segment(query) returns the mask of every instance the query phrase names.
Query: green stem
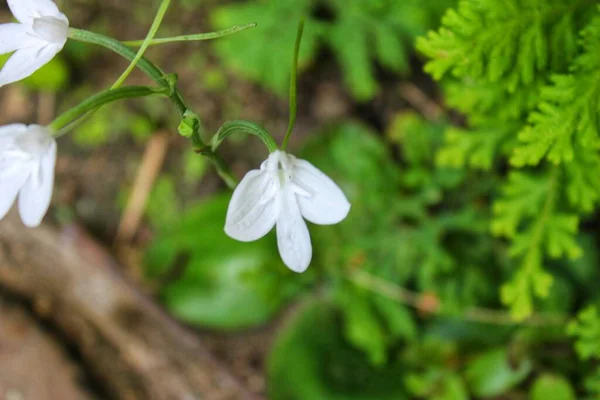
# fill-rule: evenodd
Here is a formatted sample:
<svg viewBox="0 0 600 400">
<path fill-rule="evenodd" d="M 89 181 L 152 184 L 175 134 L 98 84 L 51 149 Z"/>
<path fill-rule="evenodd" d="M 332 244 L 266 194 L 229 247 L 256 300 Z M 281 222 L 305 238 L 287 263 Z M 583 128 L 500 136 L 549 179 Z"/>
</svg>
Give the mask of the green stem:
<svg viewBox="0 0 600 400">
<path fill-rule="evenodd" d="M 137 53 L 117 40 L 97 33 L 73 28 L 69 28 L 69 38 L 81 42 L 98 45 L 106 48 L 116 53 L 129 61 L 133 61 L 136 57 Z M 164 74 L 160 69 L 144 57 L 142 57 L 136 65 L 140 69 L 153 80 L 162 86 L 164 86 L 165 81 Z"/>
<path fill-rule="evenodd" d="M 112 89 L 99 93 L 85 100 L 76 106 L 70 109 L 56 118 L 48 127 L 54 132 L 58 132 L 65 127 L 90 112 L 106 104 L 116 101 L 124 99 L 143 97 L 154 95 L 159 95 L 168 96 L 169 92 L 168 88 L 155 88 L 143 86 L 129 86 L 120 88 Z"/>
<path fill-rule="evenodd" d="M 299 53 L 305 22 L 305 18 L 302 18 L 299 22 L 298 26 L 293 58 L 291 78 L 290 79 L 290 88 L 289 97 L 290 105 L 289 125 L 282 144 L 281 149 L 285 151 L 286 149 L 292 132 L 296 121 L 297 107 L 297 86 L 298 64 Z"/>
<path fill-rule="evenodd" d="M 276 143 L 269 133 L 263 128 L 252 122 L 240 120 L 236 120 L 224 123 L 217 133 L 213 138 L 211 143 L 212 151 L 215 152 L 222 142 L 230 135 L 236 132 L 242 132 L 256 136 L 263 142 L 270 152 L 274 152 L 278 148 Z"/>
<path fill-rule="evenodd" d="M 150 45 L 150 43 L 156 34 L 160 26 L 170 4 L 170 0 L 162 0 L 156 15 L 152 24 L 148 32 L 146 37 L 136 55 L 128 67 L 112 86 L 112 88 L 116 88 L 120 87 L 134 69 L 137 63 L 143 56 L 145 52 Z"/>
<path fill-rule="evenodd" d="M 141 70 L 160 86 L 169 90 L 169 97 L 171 101 L 177 109 L 181 117 L 184 118 L 188 109 L 183 99 L 181 94 L 175 86 L 171 84 L 163 72 L 145 57 L 141 57 L 135 66 Z M 69 28 L 69 36 L 71 39 L 104 47 L 118 54 L 128 60 L 133 61 L 136 57 L 136 52 L 127 47 L 117 40 L 100 34 L 73 28 Z M 235 186 L 236 181 L 218 155 L 211 152 L 210 148 L 206 147 L 197 129 L 192 134 L 190 138 L 194 147 L 194 151 L 208 157 L 215 167 L 220 175 L 230 187 Z"/>
<path fill-rule="evenodd" d="M 152 39 L 149 43 L 150 46 L 179 42 L 196 41 L 201 41 L 214 39 L 226 36 L 248 29 L 256 27 L 257 23 L 250 23 L 243 25 L 237 25 L 230 28 L 214 32 L 186 35 L 182 35 L 173 37 Z M 144 42 L 144 40 L 136 40 L 134 41 L 122 41 L 123 44 L 130 47 L 140 47 Z"/>
</svg>

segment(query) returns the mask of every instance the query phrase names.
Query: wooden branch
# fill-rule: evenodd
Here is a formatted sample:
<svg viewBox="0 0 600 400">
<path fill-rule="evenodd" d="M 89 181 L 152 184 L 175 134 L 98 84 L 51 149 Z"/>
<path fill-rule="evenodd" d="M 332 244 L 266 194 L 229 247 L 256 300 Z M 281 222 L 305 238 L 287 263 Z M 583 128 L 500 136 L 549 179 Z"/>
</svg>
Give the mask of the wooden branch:
<svg viewBox="0 0 600 400">
<path fill-rule="evenodd" d="M 168 400 L 195 400 L 256 399 L 218 363 L 193 333 L 185 329 L 167 315 L 145 295 L 121 276 L 111 257 L 79 228 L 72 226 L 61 231 L 45 226 L 35 229 L 24 228 L 18 219 L 13 215 L 0 222 L 0 286 L 32 302 L 40 315 L 52 321 L 75 346 L 94 375 L 105 384 L 110 394 L 119 399 Z"/>
</svg>

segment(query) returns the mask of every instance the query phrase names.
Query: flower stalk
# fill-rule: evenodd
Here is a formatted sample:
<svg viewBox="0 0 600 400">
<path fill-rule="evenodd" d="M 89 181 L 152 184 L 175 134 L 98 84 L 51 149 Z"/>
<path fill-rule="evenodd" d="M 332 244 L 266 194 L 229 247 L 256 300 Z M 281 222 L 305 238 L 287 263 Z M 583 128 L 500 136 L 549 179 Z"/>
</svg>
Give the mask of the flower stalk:
<svg viewBox="0 0 600 400">
<path fill-rule="evenodd" d="M 289 123 L 288 128 L 281 146 L 281 150 L 285 151 L 287 147 L 291 134 L 295 125 L 297 112 L 297 86 L 298 64 L 300 47 L 304 29 L 305 22 L 305 18 L 302 18 L 299 22 L 298 26 L 293 58 L 291 75 L 290 80 L 289 105 Z"/>
<path fill-rule="evenodd" d="M 92 96 L 59 116 L 47 127 L 53 132 L 55 137 L 60 136 L 67 132 L 66 128 L 79 119 L 88 113 L 93 111 L 104 105 L 120 100 L 150 96 L 156 95 L 168 97 L 170 93 L 169 88 L 162 87 L 157 88 L 142 86 L 130 86 L 122 88 L 110 89 Z"/>
<path fill-rule="evenodd" d="M 169 97 L 171 101 L 177 109 L 182 119 L 197 114 L 188 112 L 189 110 L 180 92 L 168 77 L 155 65 L 146 58 L 141 56 L 135 65 L 160 86 L 166 88 L 170 91 Z M 69 36 L 71 39 L 104 47 L 112 51 L 130 61 L 136 60 L 137 53 L 117 40 L 100 34 L 74 28 L 69 28 Z M 200 135 L 199 128 L 197 128 L 190 134 L 190 139 L 193 145 L 193 149 L 196 153 L 204 155 L 208 158 L 229 187 L 235 187 L 236 180 L 230 172 L 226 165 L 219 155 L 212 152 L 211 148 L 205 145 Z M 199 127 L 200 123 L 191 125 Z"/>
<path fill-rule="evenodd" d="M 242 25 L 236 25 L 232 27 L 214 32 L 203 33 L 163 38 L 155 38 L 149 41 L 150 46 L 182 42 L 202 41 L 216 39 L 256 27 L 257 23 L 250 23 Z M 130 47 L 140 47 L 144 42 L 144 40 L 136 40 L 132 41 L 126 41 L 120 42 Z"/>
</svg>

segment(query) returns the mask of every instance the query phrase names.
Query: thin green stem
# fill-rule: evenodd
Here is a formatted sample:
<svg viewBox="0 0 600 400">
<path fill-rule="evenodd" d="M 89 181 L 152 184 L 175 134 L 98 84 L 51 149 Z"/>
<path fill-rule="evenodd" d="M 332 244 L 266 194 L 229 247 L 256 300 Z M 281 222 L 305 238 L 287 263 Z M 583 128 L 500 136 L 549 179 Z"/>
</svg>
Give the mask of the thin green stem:
<svg viewBox="0 0 600 400">
<path fill-rule="evenodd" d="M 168 88 L 155 88 L 143 86 L 130 86 L 120 88 L 112 89 L 99 93 L 85 100 L 76 106 L 70 109 L 56 118 L 53 122 L 49 124 L 48 128 L 54 132 L 66 133 L 63 128 L 71 124 L 80 118 L 106 104 L 116 101 L 124 99 L 144 97 L 152 95 L 157 95 L 168 96 L 169 92 Z"/>
<path fill-rule="evenodd" d="M 298 65 L 299 53 L 305 22 L 305 18 L 302 18 L 299 22 L 298 26 L 293 58 L 291 78 L 290 79 L 289 105 L 290 109 L 289 122 L 288 128 L 282 143 L 281 149 L 285 151 L 287 146 L 296 121 L 297 107 L 297 85 Z"/>
<path fill-rule="evenodd" d="M 553 313 L 546 313 L 534 314 L 527 319 L 522 321 L 517 321 L 508 313 L 502 310 L 491 309 L 478 307 L 471 307 L 464 310 L 460 315 L 445 312 L 440 304 L 436 303 L 440 300 L 429 295 L 411 291 L 384 279 L 361 270 L 357 270 L 349 275 L 348 279 L 356 285 L 421 311 L 428 311 L 433 314 L 443 317 L 457 318 L 479 323 L 494 325 L 505 325 L 512 326 L 517 325 L 537 327 L 550 327 L 563 325 L 568 319 L 568 315 Z M 425 307 L 426 304 L 432 303 L 432 300 L 437 306 L 432 308 Z"/>
<path fill-rule="evenodd" d="M 170 0 L 162 0 L 156 15 L 144 41 L 142 42 L 141 46 L 136 55 L 128 67 L 112 86 L 113 89 L 120 87 L 127 78 L 131 73 L 140 59 L 142 58 L 145 52 L 150 45 L 160 26 L 170 4 Z"/>
<path fill-rule="evenodd" d="M 150 46 L 179 42 L 196 41 L 201 41 L 214 39 L 226 36 L 248 29 L 256 27 L 257 23 L 250 23 L 243 25 L 237 25 L 230 28 L 214 32 L 186 35 L 182 35 L 173 37 L 152 39 L 149 43 Z M 140 47 L 144 42 L 144 40 L 136 40 L 134 41 L 122 41 L 123 44 L 130 47 Z"/>
<path fill-rule="evenodd" d="M 136 57 L 137 53 L 117 40 L 97 33 L 73 28 L 69 28 L 69 38 L 81 42 L 98 45 L 106 48 L 116 53 L 129 61 L 133 61 Z M 163 72 L 156 66 L 144 57 L 137 61 L 136 67 L 143 71 L 145 74 L 158 84 L 162 86 L 166 86 L 166 80 Z"/>
<path fill-rule="evenodd" d="M 211 142 L 212 152 L 216 151 L 221 144 L 227 137 L 236 132 L 242 132 L 256 136 L 262 141 L 270 152 L 276 151 L 278 147 L 276 143 L 269 133 L 265 129 L 254 123 L 247 121 L 239 120 L 224 123 L 217 133 L 213 138 Z"/>
<path fill-rule="evenodd" d="M 141 70 L 160 86 L 169 90 L 169 97 L 172 103 L 174 104 L 182 118 L 186 116 L 188 108 L 184 101 L 182 96 L 175 86 L 170 83 L 164 73 L 154 64 L 144 57 L 141 57 L 135 66 Z M 109 37 L 88 31 L 70 28 L 69 35 L 71 39 L 104 47 L 112 51 L 130 61 L 136 59 L 136 52 L 124 45 L 119 41 Z M 224 179 L 228 186 L 234 187 L 236 183 L 235 179 L 229 171 L 226 165 L 220 157 L 205 146 L 198 130 L 195 130 L 190 137 L 194 151 L 207 157 L 215 167 L 220 176 Z"/>
</svg>

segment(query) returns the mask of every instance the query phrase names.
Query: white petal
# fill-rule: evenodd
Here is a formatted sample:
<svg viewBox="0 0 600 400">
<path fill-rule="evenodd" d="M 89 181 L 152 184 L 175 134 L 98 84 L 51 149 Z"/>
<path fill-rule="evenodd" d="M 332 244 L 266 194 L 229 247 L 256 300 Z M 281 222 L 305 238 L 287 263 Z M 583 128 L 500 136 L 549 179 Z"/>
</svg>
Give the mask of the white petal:
<svg viewBox="0 0 600 400">
<path fill-rule="evenodd" d="M 10 124 L 2 126 L 0 126 L 0 137 L 7 136 L 15 136 L 19 134 L 23 133 L 27 131 L 27 125 L 20 123 L 13 123 L 15 124 Z"/>
<path fill-rule="evenodd" d="M 27 25 L 31 25 L 33 19 L 45 16 L 53 16 L 58 17 L 62 14 L 54 2 L 50 0 L 7 0 L 7 1 L 12 13 L 19 22 Z"/>
<path fill-rule="evenodd" d="M 29 76 L 51 60 L 62 48 L 62 46 L 51 44 L 40 47 L 36 46 L 17 50 L 8 60 L 0 72 L 0 86 L 15 82 L 23 79 Z"/>
<path fill-rule="evenodd" d="M 297 196 L 300 209 L 302 216 L 309 221 L 317 224 L 326 225 L 339 223 L 346 217 L 350 209 L 350 204 L 341 189 L 326 175 L 307 161 L 298 159 L 294 162 L 294 184 L 298 185 L 302 190 Z M 305 195 L 307 191 L 309 196 Z"/>
<path fill-rule="evenodd" d="M 276 224 L 278 246 L 280 255 L 287 266 L 293 271 L 300 273 L 305 271 L 309 266 L 312 256 L 312 247 L 308 230 L 306 225 L 300 213 L 295 194 L 290 186 L 286 186 L 280 194 L 281 200 L 281 210 Z"/>
<path fill-rule="evenodd" d="M 19 213 L 24 224 L 28 227 L 35 227 L 39 226 L 49 207 L 51 201 L 53 189 L 56 158 L 56 142 L 53 141 L 47 153 L 42 159 L 37 169 L 31 173 L 25 184 L 21 190 L 19 197 Z"/>
<path fill-rule="evenodd" d="M 0 54 L 4 54 L 9 53 L 21 48 L 29 47 L 36 42 L 36 39 L 32 37 L 29 28 L 23 24 L 13 23 L 8 23 L 6 24 L 0 24 Z"/>
<path fill-rule="evenodd" d="M 276 199 L 277 188 L 276 183 L 272 178 L 268 171 L 253 170 L 248 172 L 236 188 L 234 192 L 228 208 L 225 227 L 225 232 L 231 237 L 237 240 L 246 242 L 256 240 L 267 234 L 274 226 L 278 213 L 279 208 Z"/>
<path fill-rule="evenodd" d="M 16 172 L 8 173 L 5 171 L 0 171 L 0 219 L 4 218 L 12 206 L 19 192 L 25 183 L 30 173 L 30 169 L 27 165 L 23 165 L 22 168 L 16 167 Z"/>
</svg>

